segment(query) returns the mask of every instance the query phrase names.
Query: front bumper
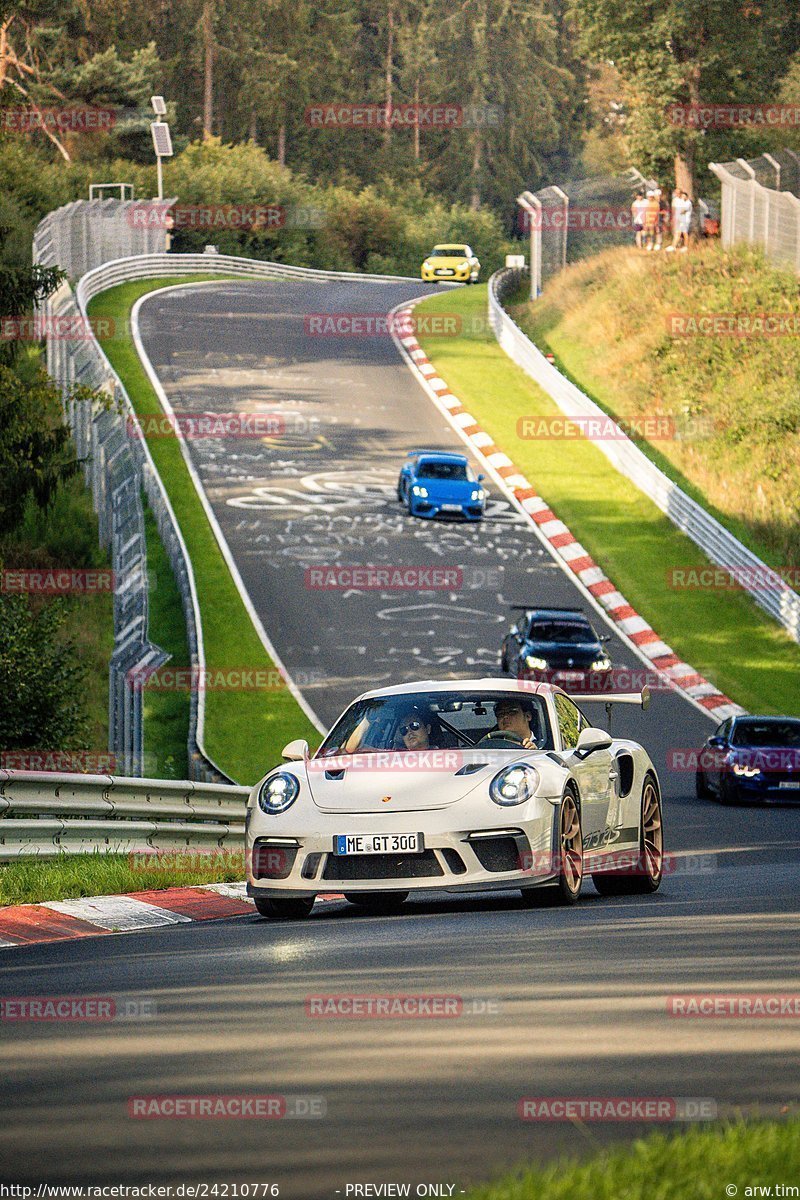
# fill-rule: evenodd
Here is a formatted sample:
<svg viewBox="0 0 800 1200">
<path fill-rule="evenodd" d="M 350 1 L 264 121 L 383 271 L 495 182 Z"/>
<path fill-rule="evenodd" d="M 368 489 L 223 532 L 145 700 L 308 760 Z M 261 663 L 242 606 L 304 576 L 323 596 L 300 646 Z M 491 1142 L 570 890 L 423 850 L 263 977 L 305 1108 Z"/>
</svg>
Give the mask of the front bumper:
<svg viewBox="0 0 800 1200">
<path fill-rule="evenodd" d="M 458 521 L 477 521 L 483 518 L 484 512 L 483 505 L 475 503 L 461 505 L 458 511 L 444 511 L 444 502 L 438 502 L 434 500 L 417 498 L 412 498 L 409 511 L 412 516 L 425 519 L 434 519 Z"/>
<path fill-rule="evenodd" d="M 248 830 L 246 853 L 248 895 L 256 897 L 311 896 L 332 891 L 365 892 L 438 890 L 449 891 L 478 891 L 536 886 L 554 878 L 554 815 L 559 808 L 551 802 L 540 802 L 538 814 L 521 823 L 510 812 L 508 823 L 489 828 L 455 831 L 421 829 L 433 814 L 420 812 L 399 814 L 389 822 L 360 814 L 319 814 L 334 832 L 299 834 L 264 832 L 261 821 L 257 832 Z M 423 833 L 423 854 L 333 855 L 333 839 L 336 834 Z"/>
<path fill-rule="evenodd" d="M 466 270 L 459 270 L 444 268 L 421 268 L 421 279 L 425 282 L 457 282 L 466 283 L 471 277 L 471 271 L 468 267 Z"/>
<path fill-rule="evenodd" d="M 731 771 L 732 789 L 736 799 L 744 803 L 800 804 L 800 787 L 780 787 L 781 782 L 796 782 L 796 780 L 782 780 L 778 778 L 772 778 L 768 775 L 753 779 L 736 776 Z"/>
</svg>

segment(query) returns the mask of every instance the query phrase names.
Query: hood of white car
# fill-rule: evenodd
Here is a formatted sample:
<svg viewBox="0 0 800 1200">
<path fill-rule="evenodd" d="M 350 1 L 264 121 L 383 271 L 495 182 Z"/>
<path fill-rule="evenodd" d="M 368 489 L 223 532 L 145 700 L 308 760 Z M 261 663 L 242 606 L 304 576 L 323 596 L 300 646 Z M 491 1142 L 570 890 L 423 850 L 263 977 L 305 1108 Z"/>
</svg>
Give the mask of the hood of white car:
<svg viewBox="0 0 800 1200">
<path fill-rule="evenodd" d="M 311 759 L 307 765 L 309 786 L 315 806 L 323 812 L 364 813 L 420 811 L 447 807 L 459 801 L 481 784 L 485 786 L 502 766 L 518 759 L 511 755 L 495 751 L 484 753 L 471 751 L 468 757 L 457 751 L 439 751 L 430 756 L 391 752 L 342 756 L 330 759 Z"/>
</svg>

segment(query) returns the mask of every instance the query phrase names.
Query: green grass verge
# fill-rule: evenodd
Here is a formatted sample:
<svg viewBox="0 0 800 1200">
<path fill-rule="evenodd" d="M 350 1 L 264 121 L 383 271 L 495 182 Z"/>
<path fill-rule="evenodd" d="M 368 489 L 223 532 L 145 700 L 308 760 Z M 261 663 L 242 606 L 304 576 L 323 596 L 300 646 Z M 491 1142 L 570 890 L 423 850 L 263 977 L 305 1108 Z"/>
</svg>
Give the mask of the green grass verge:
<svg viewBox="0 0 800 1200">
<path fill-rule="evenodd" d="M 190 715 L 190 698 L 187 692 L 146 690 L 143 695 L 145 774 L 156 779 L 188 779 L 188 739 Z M 190 666 L 190 657 L 180 593 L 153 516 L 145 500 L 145 531 L 147 547 L 148 573 L 150 577 L 148 635 L 151 641 L 170 654 L 169 667 L 178 669 Z"/>
<path fill-rule="evenodd" d="M 416 312 L 435 311 L 461 314 L 464 333 L 456 338 L 420 336 L 420 342 L 448 385 L 539 491 L 632 604 L 679 655 L 750 711 L 800 714 L 800 648 L 744 594 L 671 589 L 667 584 L 667 572 L 672 568 L 708 566 L 705 556 L 588 441 L 524 440 L 516 435 L 519 418 L 559 415 L 558 407 L 499 347 L 485 320 L 488 288 L 484 285 L 440 294 L 418 305 Z"/>
<path fill-rule="evenodd" d="M 45 901 L 97 896 L 218 882 L 235 882 L 244 879 L 244 851 L 238 844 L 230 849 L 204 853 L 189 851 L 163 852 L 163 858 L 155 858 L 152 865 L 146 865 L 143 856 L 100 852 L 83 855 L 68 855 L 52 860 L 26 859 L 4 865 L 0 870 L 0 905 L 46 902 Z"/>
<path fill-rule="evenodd" d="M 194 567 L 203 628 L 207 666 L 210 671 L 230 671 L 242 668 L 275 672 L 275 668 L 256 633 L 222 555 L 175 438 L 162 436 L 149 442 L 154 463 L 166 487 Z M 314 745 L 320 737 L 287 688 L 282 687 L 261 691 L 210 690 L 207 694 L 205 740 L 207 752 L 230 777 L 242 784 L 252 784 L 279 759 L 282 746 L 294 737 L 305 737 Z M 118 334 L 104 342 L 104 349 L 123 382 L 139 416 L 162 411 L 127 331 L 131 307 L 140 296 L 161 287 L 187 282 L 186 278 L 166 278 L 125 284 L 98 295 L 89 306 L 91 317 L 112 317 Z"/>
<path fill-rule="evenodd" d="M 585 1162 L 564 1161 L 542 1168 L 524 1169 L 508 1174 L 493 1184 L 470 1191 L 467 1200 L 617 1200 L 725 1200 L 728 1184 L 737 1189 L 739 1200 L 760 1195 L 758 1187 L 770 1188 L 765 1194 L 776 1196 L 775 1184 L 795 1185 L 800 1164 L 800 1120 L 781 1122 L 736 1123 L 719 1129 L 694 1129 L 670 1137 L 656 1134 L 627 1146 L 604 1151 Z"/>
</svg>

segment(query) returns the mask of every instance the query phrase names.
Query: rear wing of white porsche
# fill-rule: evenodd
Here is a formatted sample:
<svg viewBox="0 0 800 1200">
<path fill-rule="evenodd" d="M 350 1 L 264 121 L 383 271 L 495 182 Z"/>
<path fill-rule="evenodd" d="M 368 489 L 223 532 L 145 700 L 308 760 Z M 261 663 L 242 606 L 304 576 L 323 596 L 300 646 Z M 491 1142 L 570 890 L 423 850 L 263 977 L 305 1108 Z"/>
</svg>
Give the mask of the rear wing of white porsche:
<svg viewBox="0 0 800 1200">
<path fill-rule="evenodd" d="M 583 692 L 570 694 L 571 698 L 577 702 L 586 703 L 601 702 L 608 706 L 615 704 L 630 704 L 638 706 L 645 710 L 649 707 L 650 699 L 650 689 L 645 685 L 640 692 L 616 693 L 591 693 Z"/>
<path fill-rule="evenodd" d="M 640 692 L 616 693 L 584 693 L 572 694 L 570 698 L 579 704 L 600 702 L 605 704 L 605 709 L 609 735 L 611 732 L 613 705 L 618 704 L 624 704 L 640 706 L 644 711 L 649 707 L 650 699 L 650 692 L 648 687 L 644 686 Z"/>
</svg>

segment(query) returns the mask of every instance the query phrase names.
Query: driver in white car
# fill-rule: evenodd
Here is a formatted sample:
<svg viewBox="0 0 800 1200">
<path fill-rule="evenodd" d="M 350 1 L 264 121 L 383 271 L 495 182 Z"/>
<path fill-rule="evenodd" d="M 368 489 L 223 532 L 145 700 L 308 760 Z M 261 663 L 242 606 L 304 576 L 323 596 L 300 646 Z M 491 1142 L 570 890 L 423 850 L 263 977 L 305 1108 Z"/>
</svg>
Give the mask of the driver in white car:
<svg viewBox="0 0 800 1200">
<path fill-rule="evenodd" d="M 513 697 L 495 702 L 495 717 L 499 732 L 515 735 L 521 739 L 522 746 L 527 749 L 539 749 L 538 743 L 530 725 L 531 710 L 521 702 Z"/>
</svg>

